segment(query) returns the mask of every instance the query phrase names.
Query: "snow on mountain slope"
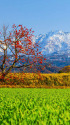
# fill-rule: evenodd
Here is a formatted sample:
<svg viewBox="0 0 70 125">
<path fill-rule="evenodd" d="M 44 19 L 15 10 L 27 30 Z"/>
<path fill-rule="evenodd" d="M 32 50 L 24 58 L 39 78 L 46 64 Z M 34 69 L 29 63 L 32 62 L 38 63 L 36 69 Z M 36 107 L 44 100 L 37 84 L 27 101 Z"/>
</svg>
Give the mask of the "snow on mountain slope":
<svg viewBox="0 0 70 125">
<path fill-rule="evenodd" d="M 61 31 L 56 31 L 54 32 L 50 32 L 44 35 L 41 35 L 41 34 L 37 36 L 34 36 L 33 38 L 33 42 L 36 42 L 41 41 L 39 43 L 41 47 L 42 54 L 47 55 L 45 54 L 57 53 L 61 54 L 60 53 L 66 54 L 66 53 L 70 54 L 70 33 Z"/>
<path fill-rule="evenodd" d="M 34 44 L 36 41 L 36 44 L 39 40 L 39 45 L 41 46 L 40 51 L 42 51 L 42 55 L 43 53 L 44 55 L 57 53 L 58 54 L 68 54 L 70 57 L 70 33 L 68 32 L 58 31 L 52 32 L 53 31 L 46 33 L 48 34 L 43 35 L 41 34 L 37 36 L 34 36 L 32 40 Z M 2 55 L 3 51 L 0 47 L 0 55 L 1 53 Z M 8 48 L 8 54 L 10 54 L 10 50 Z M 5 49 L 5 46 L 4 47 Z"/>
</svg>

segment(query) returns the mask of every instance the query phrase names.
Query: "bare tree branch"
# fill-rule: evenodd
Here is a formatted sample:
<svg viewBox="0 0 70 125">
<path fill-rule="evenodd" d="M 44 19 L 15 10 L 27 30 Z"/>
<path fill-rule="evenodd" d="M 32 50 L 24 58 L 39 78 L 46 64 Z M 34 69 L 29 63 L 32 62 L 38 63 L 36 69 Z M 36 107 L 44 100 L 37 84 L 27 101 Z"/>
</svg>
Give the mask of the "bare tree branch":
<svg viewBox="0 0 70 125">
<path fill-rule="evenodd" d="M 16 68 L 27 67 L 33 65 L 35 62 L 34 63 L 26 65 L 25 64 L 21 66 L 14 66 L 14 68 Z"/>
</svg>

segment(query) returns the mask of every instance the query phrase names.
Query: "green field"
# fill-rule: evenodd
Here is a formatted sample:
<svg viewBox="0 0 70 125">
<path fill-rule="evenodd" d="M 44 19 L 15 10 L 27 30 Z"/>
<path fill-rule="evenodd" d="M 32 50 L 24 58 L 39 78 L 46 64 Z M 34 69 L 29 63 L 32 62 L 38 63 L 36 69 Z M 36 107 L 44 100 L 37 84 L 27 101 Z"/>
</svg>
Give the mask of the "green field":
<svg viewBox="0 0 70 125">
<path fill-rule="evenodd" d="M 70 89 L 53 89 L 29 88 L 0 88 L 0 125 L 70 125 Z"/>
</svg>

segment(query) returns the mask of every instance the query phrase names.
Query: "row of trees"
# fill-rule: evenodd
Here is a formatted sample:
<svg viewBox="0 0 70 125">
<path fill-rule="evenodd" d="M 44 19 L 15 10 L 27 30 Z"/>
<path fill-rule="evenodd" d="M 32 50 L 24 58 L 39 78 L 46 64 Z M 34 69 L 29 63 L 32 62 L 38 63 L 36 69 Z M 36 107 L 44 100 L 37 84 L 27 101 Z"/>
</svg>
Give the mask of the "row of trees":
<svg viewBox="0 0 70 125">
<path fill-rule="evenodd" d="M 30 66 L 30 68 L 34 65 L 32 64 L 36 64 L 38 63 L 42 64 L 42 61 L 47 59 L 44 59 L 42 54 L 41 53 L 39 48 L 39 44 L 37 43 L 33 43 L 32 40 L 33 35 L 34 31 L 31 30 L 33 29 L 28 29 L 25 27 L 24 27 L 21 25 L 16 26 L 15 23 L 12 27 L 12 30 L 10 31 L 9 32 L 8 27 L 3 26 L 3 30 L 0 34 L 0 55 L 1 53 L 0 58 L 0 69 L 2 74 L 2 78 L 1 76 L 0 81 L 4 81 L 5 76 L 13 69 L 11 68 L 17 68 L 26 67 Z M 24 63 L 22 63 L 21 62 L 19 66 L 15 65 L 20 61 Z M 10 55 L 11 54 L 13 58 L 13 61 L 11 62 Z M 10 52 L 9 54 L 8 56 L 8 52 Z M 1 58 L 3 55 L 3 59 Z M 26 60 L 25 58 L 26 56 Z M 10 65 L 10 61 L 11 63 Z"/>
</svg>

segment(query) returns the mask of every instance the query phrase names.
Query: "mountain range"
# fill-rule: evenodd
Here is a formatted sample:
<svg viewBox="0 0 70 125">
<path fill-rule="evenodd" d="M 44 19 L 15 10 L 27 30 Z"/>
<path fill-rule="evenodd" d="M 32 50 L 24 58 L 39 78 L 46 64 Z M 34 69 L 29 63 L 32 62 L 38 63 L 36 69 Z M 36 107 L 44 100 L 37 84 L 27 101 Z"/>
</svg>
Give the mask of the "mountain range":
<svg viewBox="0 0 70 125">
<path fill-rule="evenodd" d="M 55 31 L 47 32 L 49 33 L 43 35 L 41 34 L 37 36 L 34 36 L 33 39 L 33 43 L 37 42 L 36 43 L 39 41 L 39 46 L 41 47 L 40 50 L 41 52 L 42 50 L 42 54 L 46 57 L 48 62 L 49 62 L 54 66 L 63 67 L 69 65 L 70 65 L 70 33 L 68 32 L 59 31 L 57 31 L 59 30 Z"/>
<path fill-rule="evenodd" d="M 69 54 L 70 56 L 70 33 L 69 32 L 57 31 L 52 32 L 52 31 L 44 35 L 40 34 L 41 35 L 35 36 L 33 38 L 33 42 L 38 42 L 38 40 L 41 47 L 41 50 L 44 55 L 56 53 L 61 54 Z"/>
</svg>

